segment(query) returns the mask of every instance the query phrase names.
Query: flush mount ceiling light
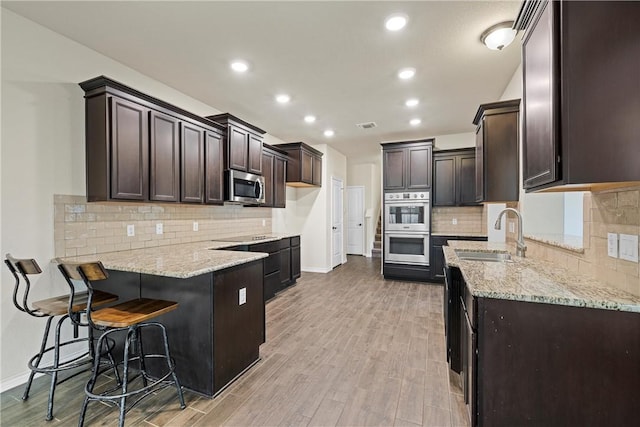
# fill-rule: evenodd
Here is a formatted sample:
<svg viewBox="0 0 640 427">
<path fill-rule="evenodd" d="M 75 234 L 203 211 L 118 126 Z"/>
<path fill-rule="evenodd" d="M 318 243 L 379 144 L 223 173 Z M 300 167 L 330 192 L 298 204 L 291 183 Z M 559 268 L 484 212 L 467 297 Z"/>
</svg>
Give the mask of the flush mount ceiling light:
<svg viewBox="0 0 640 427">
<path fill-rule="evenodd" d="M 314 123 L 316 121 L 316 117 L 312 115 L 308 115 L 304 117 L 304 121 L 307 123 Z"/>
<path fill-rule="evenodd" d="M 513 21 L 505 21 L 489 28 L 482 33 L 480 39 L 490 50 L 501 50 L 512 42 L 515 37 L 517 31 L 512 28 L 513 24 Z"/>
<path fill-rule="evenodd" d="M 405 105 L 408 107 L 414 107 L 418 105 L 419 104 L 419 100 L 415 98 L 411 98 L 411 99 L 406 100 Z"/>
<path fill-rule="evenodd" d="M 398 73 L 398 77 L 403 80 L 411 79 L 415 74 L 417 69 L 413 68 L 402 68 Z"/>
<path fill-rule="evenodd" d="M 275 99 L 278 103 L 285 104 L 289 102 L 291 98 L 290 97 L 289 95 L 285 94 L 278 94 Z"/>
<path fill-rule="evenodd" d="M 328 129 L 324 131 L 324 136 L 327 137 L 333 137 L 335 134 L 334 130 Z"/>
<path fill-rule="evenodd" d="M 415 119 L 411 119 L 409 123 L 413 126 L 419 126 L 417 125 L 421 124 L 421 119 L 417 118 L 413 118 Z"/>
<path fill-rule="evenodd" d="M 405 27 L 408 21 L 408 17 L 406 15 L 399 13 L 393 14 L 387 17 L 385 21 L 385 28 L 390 31 L 396 31 L 400 30 Z"/>
<path fill-rule="evenodd" d="M 247 71 L 249 67 L 247 62 L 242 60 L 235 60 L 231 62 L 230 66 L 232 70 L 239 73 L 243 73 Z"/>
</svg>

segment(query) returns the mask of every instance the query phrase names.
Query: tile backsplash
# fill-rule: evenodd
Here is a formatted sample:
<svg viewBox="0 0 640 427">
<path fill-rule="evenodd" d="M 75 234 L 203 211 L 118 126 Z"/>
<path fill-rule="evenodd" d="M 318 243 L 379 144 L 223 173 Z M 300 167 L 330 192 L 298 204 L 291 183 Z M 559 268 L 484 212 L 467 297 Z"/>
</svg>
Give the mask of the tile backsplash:
<svg viewBox="0 0 640 427">
<path fill-rule="evenodd" d="M 621 233 L 635 235 L 640 235 L 640 187 L 627 188 L 629 189 L 586 193 L 583 198 L 583 252 L 573 251 L 547 244 L 527 239 L 527 256 L 551 261 L 577 273 L 585 274 L 596 278 L 615 288 L 622 289 L 634 294 L 640 296 L 640 271 L 638 263 L 609 257 L 607 253 L 607 233 Z"/>
<path fill-rule="evenodd" d="M 87 255 L 196 241 L 213 240 L 234 235 L 269 234 L 272 229 L 270 208 L 245 207 L 234 205 L 216 206 L 173 204 L 119 202 L 96 202 L 88 203 L 85 196 L 61 195 L 54 195 L 54 236 L 56 256 L 66 256 Z M 127 234 L 127 225 L 134 225 L 135 235 L 130 238 Z M 156 234 L 157 223 L 162 223 L 163 234 Z M 193 222 L 198 222 L 198 231 L 193 231 Z"/>
<path fill-rule="evenodd" d="M 468 207 L 436 207 L 432 208 L 432 233 L 444 234 L 449 233 L 453 235 L 458 234 L 486 234 L 486 212 L 483 206 L 470 206 Z"/>
</svg>

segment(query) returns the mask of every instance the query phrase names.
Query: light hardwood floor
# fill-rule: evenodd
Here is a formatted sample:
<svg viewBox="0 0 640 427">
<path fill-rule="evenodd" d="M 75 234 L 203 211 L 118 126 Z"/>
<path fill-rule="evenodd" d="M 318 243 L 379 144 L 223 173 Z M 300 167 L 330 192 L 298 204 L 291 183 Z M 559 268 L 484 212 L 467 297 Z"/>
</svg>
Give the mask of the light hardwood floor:
<svg viewBox="0 0 640 427">
<path fill-rule="evenodd" d="M 174 390 L 166 389 L 142 401 L 127 414 L 126 425 L 139 426 L 397 426 L 468 426 L 461 390 L 450 379 L 446 361 L 442 311 L 443 287 L 436 285 L 383 280 L 380 274 L 380 260 L 349 256 L 348 262 L 328 274 L 304 273 L 297 285 L 283 292 L 267 304 L 267 341 L 261 348 L 261 361 L 213 400 L 185 392 L 187 408 L 180 411 Z M 27 402 L 20 401 L 22 386 L 0 394 L 0 423 L 7 426 L 32 425 L 75 426 L 83 395 L 83 386 L 86 376 L 82 375 L 57 388 L 53 422 L 44 422 L 47 393 L 47 378 L 38 379 Z M 93 401 L 89 406 L 86 425 L 117 425 L 118 410 Z"/>
</svg>

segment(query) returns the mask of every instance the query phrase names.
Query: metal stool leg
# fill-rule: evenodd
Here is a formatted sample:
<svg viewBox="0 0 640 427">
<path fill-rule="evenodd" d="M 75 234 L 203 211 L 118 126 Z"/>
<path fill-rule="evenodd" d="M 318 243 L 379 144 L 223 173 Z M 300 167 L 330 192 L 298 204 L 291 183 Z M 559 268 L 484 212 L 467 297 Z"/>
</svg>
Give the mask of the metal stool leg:
<svg viewBox="0 0 640 427">
<path fill-rule="evenodd" d="M 51 324 L 53 318 L 52 316 L 48 318 L 45 328 L 43 338 L 41 344 L 40 350 L 37 358 L 34 364 L 35 367 L 38 367 L 43 355 L 44 351 L 45 351 Z M 29 396 L 30 389 L 36 372 L 32 370 L 29 377 L 25 390 L 22 397 L 22 400 L 27 400 Z"/>
<path fill-rule="evenodd" d="M 64 321 L 68 316 L 64 316 L 57 322 L 55 334 L 54 350 L 53 371 L 51 374 L 51 379 L 49 395 L 49 399 L 47 409 L 47 413 L 46 420 L 49 421 L 53 419 L 53 404 L 54 400 L 55 388 L 57 383 L 60 354 L 60 337 L 61 327 Z"/>
<path fill-rule="evenodd" d="M 161 328 L 163 337 L 165 353 L 167 363 L 168 367 L 172 372 L 172 376 L 176 389 L 180 403 L 181 410 L 186 407 L 182 390 L 177 377 L 175 373 L 175 367 L 171 358 L 170 355 L 168 340 L 165 326 L 159 323 L 157 324 Z"/>
<path fill-rule="evenodd" d="M 100 365 L 101 361 L 101 349 L 106 340 L 108 334 L 104 333 L 99 338 L 95 348 L 94 355 L 94 362 L 91 376 L 89 380 L 85 386 L 85 398 L 81 410 L 78 425 L 80 427 L 84 425 L 85 416 L 87 408 L 90 398 L 88 393 L 92 393 L 96 383 Z M 113 362 L 113 360 L 109 353 L 110 360 Z M 114 368 L 116 368 L 114 363 Z"/>
<path fill-rule="evenodd" d="M 124 427 L 124 423 L 126 412 L 126 398 L 128 383 L 129 354 L 131 340 L 136 338 L 135 328 L 130 327 L 127 332 L 124 348 L 123 372 L 122 387 L 122 396 L 120 399 L 120 406 L 119 427 Z"/>
<path fill-rule="evenodd" d="M 136 338 L 137 347 L 139 360 L 139 367 L 142 378 L 143 386 L 147 387 L 148 383 L 147 378 L 147 374 L 145 362 L 144 351 L 142 341 L 142 328 L 135 327 L 134 331 Z"/>
</svg>

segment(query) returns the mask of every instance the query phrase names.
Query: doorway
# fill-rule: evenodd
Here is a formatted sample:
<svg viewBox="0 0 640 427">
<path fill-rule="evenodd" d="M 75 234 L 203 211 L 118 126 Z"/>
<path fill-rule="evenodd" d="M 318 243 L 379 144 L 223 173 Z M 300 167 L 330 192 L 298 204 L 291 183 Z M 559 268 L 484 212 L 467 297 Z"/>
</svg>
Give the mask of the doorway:
<svg viewBox="0 0 640 427">
<path fill-rule="evenodd" d="M 331 195 L 332 203 L 332 268 L 342 264 L 343 258 L 343 181 L 338 178 L 332 177 L 332 191 Z"/>
<path fill-rule="evenodd" d="M 347 254 L 360 255 L 364 255 L 365 251 L 365 223 L 364 194 L 365 189 L 364 186 L 349 186 L 347 189 L 347 248 L 346 250 Z"/>
</svg>

